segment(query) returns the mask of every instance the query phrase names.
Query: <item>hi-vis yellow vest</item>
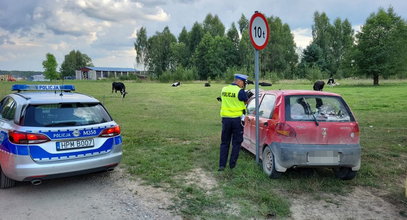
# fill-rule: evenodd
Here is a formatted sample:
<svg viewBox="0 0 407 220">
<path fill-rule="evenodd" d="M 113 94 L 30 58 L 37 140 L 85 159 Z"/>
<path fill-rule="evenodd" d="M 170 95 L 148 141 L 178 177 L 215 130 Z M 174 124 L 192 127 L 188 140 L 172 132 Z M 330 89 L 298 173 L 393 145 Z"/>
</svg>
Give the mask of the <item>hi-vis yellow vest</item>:
<svg viewBox="0 0 407 220">
<path fill-rule="evenodd" d="M 242 116 L 243 114 L 243 110 L 245 110 L 245 104 L 244 102 L 239 100 L 238 98 L 238 94 L 241 89 L 239 86 L 235 85 L 230 85 L 223 88 L 221 94 L 222 103 L 221 106 L 220 116 L 223 117 L 233 118 Z"/>
</svg>

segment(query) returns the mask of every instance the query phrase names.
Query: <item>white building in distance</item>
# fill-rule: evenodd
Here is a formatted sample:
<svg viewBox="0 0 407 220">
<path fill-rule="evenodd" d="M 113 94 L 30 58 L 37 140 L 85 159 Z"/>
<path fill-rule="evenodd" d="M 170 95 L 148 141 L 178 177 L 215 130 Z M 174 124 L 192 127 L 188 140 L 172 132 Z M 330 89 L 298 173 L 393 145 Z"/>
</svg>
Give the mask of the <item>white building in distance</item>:
<svg viewBox="0 0 407 220">
<path fill-rule="evenodd" d="M 84 67 L 79 70 L 76 70 L 75 74 L 77 80 L 95 80 L 109 78 L 113 77 L 116 78 L 123 76 L 135 75 L 140 76 L 140 71 L 137 70 L 132 68 L 125 68 L 105 67 Z"/>
</svg>

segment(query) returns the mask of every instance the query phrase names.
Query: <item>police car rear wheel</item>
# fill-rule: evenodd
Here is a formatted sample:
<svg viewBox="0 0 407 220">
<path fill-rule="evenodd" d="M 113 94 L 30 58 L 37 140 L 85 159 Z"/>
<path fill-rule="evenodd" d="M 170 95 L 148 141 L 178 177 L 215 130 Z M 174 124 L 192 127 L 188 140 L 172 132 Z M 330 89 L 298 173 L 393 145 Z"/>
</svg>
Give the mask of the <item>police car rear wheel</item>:
<svg viewBox="0 0 407 220">
<path fill-rule="evenodd" d="M 14 186 L 15 186 L 15 181 L 7 177 L 3 172 L 0 166 L 0 188 L 2 189 L 6 188 L 10 188 Z"/>
</svg>

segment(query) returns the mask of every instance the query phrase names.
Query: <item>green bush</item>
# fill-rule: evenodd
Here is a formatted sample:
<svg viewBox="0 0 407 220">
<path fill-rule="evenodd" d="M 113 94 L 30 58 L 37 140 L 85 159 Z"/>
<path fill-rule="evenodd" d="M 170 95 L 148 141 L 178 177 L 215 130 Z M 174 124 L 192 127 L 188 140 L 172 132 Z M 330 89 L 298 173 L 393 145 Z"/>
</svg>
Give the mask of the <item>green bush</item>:
<svg viewBox="0 0 407 220">
<path fill-rule="evenodd" d="M 140 80 L 138 76 L 133 74 L 131 74 L 127 76 L 120 76 L 119 79 L 122 80 L 136 80 L 136 81 Z"/>
<path fill-rule="evenodd" d="M 162 82 L 183 81 L 192 81 L 198 79 L 198 75 L 196 69 L 190 69 L 182 67 L 178 67 L 174 70 L 169 70 L 165 71 L 161 76 L 160 74 L 159 81 Z"/>
<path fill-rule="evenodd" d="M 306 79 L 312 82 L 314 82 L 323 78 L 323 75 L 321 70 L 317 67 L 307 67 L 305 70 L 306 75 Z"/>
<path fill-rule="evenodd" d="M 243 74 L 248 75 L 250 80 L 254 80 L 254 76 L 253 74 L 249 74 L 248 70 L 244 68 L 230 67 L 226 70 L 226 72 L 223 78 L 217 79 L 218 81 L 222 81 L 222 80 L 226 83 L 228 83 L 233 82 L 234 78 L 234 74 Z"/>
<path fill-rule="evenodd" d="M 266 72 L 264 76 L 264 79 L 271 82 L 272 83 L 276 83 L 281 79 L 279 78 L 284 78 L 282 77 L 276 72 Z"/>
</svg>

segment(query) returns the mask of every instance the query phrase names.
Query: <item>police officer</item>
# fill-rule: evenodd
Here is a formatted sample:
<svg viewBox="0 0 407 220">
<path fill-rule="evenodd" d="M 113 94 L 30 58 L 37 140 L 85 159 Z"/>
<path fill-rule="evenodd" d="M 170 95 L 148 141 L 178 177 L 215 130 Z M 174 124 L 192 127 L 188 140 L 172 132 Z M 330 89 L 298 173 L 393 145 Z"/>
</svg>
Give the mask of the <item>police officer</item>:
<svg viewBox="0 0 407 220">
<path fill-rule="evenodd" d="M 234 82 L 230 85 L 226 86 L 222 89 L 221 96 L 222 101 L 220 114 L 222 118 L 222 129 L 220 149 L 220 154 L 219 167 L 218 171 L 222 171 L 225 169 L 228 157 L 229 151 L 230 142 L 232 141 L 232 149 L 229 164 L 229 166 L 232 170 L 235 166 L 238 158 L 241 145 L 243 141 L 243 127 L 242 120 L 244 117 L 245 109 L 245 105 L 248 99 L 248 98 L 244 90 L 246 82 L 248 76 L 241 74 L 234 74 Z"/>
</svg>

